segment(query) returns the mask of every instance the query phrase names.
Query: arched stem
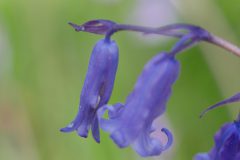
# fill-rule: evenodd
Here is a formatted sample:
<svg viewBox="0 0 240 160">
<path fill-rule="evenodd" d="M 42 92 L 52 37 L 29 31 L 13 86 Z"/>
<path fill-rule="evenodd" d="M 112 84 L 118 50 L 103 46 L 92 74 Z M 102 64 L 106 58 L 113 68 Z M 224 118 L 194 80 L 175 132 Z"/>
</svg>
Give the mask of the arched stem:
<svg viewBox="0 0 240 160">
<path fill-rule="evenodd" d="M 82 25 L 77 25 L 73 23 L 69 23 L 75 30 L 79 32 L 79 31 L 88 32 L 96 34 L 101 34 L 105 35 L 105 40 L 108 42 L 113 34 L 119 31 L 129 31 L 140 32 L 146 34 L 157 34 L 165 36 L 168 36 L 176 38 L 181 38 L 188 35 L 193 35 L 195 40 L 194 39 L 194 44 L 199 42 L 202 41 L 208 42 L 215 45 L 220 47 L 230 52 L 239 57 L 240 57 L 240 48 L 233 44 L 215 35 L 210 33 L 206 30 L 198 26 L 193 25 L 189 24 L 181 24 L 183 23 L 176 24 L 172 24 L 155 28 L 153 27 L 147 27 L 135 25 L 122 24 L 118 24 L 114 22 L 107 20 L 93 20 L 87 22 Z M 191 43 L 187 44 L 187 42 L 185 47 L 188 48 L 192 46 L 192 44 Z"/>
</svg>

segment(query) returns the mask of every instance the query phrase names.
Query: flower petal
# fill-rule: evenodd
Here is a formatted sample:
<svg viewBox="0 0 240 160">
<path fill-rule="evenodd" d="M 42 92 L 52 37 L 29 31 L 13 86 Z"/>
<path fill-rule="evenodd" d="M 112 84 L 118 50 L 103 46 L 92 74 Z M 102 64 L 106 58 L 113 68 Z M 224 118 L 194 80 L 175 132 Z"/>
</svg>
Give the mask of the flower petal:
<svg viewBox="0 0 240 160">
<path fill-rule="evenodd" d="M 98 41 L 93 50 L 90 60 L 87 74 L 85 79 L 80 98 L 80 102 L 78 114 L 72 123 L 66 127 L 60 130 L 66 132 L 70 132 L 76 130 L 79 136 L 83 137 L 87 137 L 90 127 L 92 130 L 92 134 L 97 143 L 100 141 L 99 131 L 98 120 L 96 113 L 99 108 L 108 103 L 112 92 L 113 87 L 118 64 L 118 49 L 117 44 L 113 41 L 108 41 L 102 40 Z"/>
<path fill-rule="evenodd" d="M 151 138 L 150 135 L 151 132 L 145 132 L 139 136 L 136 140 L 132 145 L 132 146 L 136 152 L 142 156 L 142 157 L 153 156 L 161 154 L 161 152 L 169 148 L 171 145 L 173 141 L 173 137 L 170 131 L 169 131 L 165 128 L 164 127 L 161 131 L 165 133 L 167 135 L 168 139 L 168 141 L 166 145 L 164 146 L 162 146 L 161 142 L 157 139 Z"/>
<path fill-rule="evenodd" d="M 219 131 L 215 134 L 214 138 L 215 142 L 215 146 L 207 153 L 204 153 L 198 154 L 195 156 L 195 160 L 239 160 L 240 152 L 240 121 L 238 120 L 235 121 L 230 123 L 228 123 L 224 124 Z"/>
<path fill-rule="evenodd" d="M 208 154 L 206 153 L 200 153 L 196 155 L 195 154 L 194 160 L 211 160 Z"/>
<path fill-rule="evenodd" d="M 172 86 L 178 77 L 179 70 L 180 66 L 173 56 L 166 53 L 161 53 L 163 54 L 159 54 L 150 60 L 145 66 L 143 71 L 139 77 L 132 92 L 128 96 L 124 105 L 115 104 L 114 106 L 105 106 L 98 110 L 99 121 L 102 129 L 110 133 L 110 136 L 115 143 L 121 148 L 126 147 L 132 145 L 135 150 L 142 156 L 150 156 L 159 154 L 170 146 L 172 142 L 172 137 L 169 131 L 165 129 L 161 130 L 168 135 L 169 141 L 165 147 L 161 145 L 160 141 L 150 138 L 149 134 L 153 131 L 151 127 L 154 120 L 159 116 L 165 112 L 166 104 L 170 96 Z M 108 120 L 101 118 L 105 111 L 105 110 L 109 110 L 110 115 Z"/>
<path fill-rule="evenodd" d="M 115 118 L 119 117 L 121 112 L 124 107 L 121 103 L 118 103 L 112 106 L 110 105 L 106 105 L 100 108 L 97 112 L 98 118 L 100 125 L 103 130 L 112 133 L 116 126 L 114 120 Z M 106 119 L 102 118 L 106 110 L 108 110 L 108 115 L 110 119 Z"/>
</svg>

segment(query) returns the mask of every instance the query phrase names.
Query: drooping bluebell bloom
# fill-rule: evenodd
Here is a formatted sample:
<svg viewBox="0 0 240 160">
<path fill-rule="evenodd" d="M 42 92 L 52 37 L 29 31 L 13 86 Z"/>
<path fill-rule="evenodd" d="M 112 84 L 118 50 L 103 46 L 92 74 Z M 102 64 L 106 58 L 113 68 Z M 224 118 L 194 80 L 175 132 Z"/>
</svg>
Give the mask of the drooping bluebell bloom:
<svg viewBox="0 0 240 160">
<path fill-rule="evenodd" d="M 180 39 L 169 54 L 164 53 L 155 57 L 146 65 L 133 90 L 126 100 L 125 104 L 118 103 L 112 106 L 106 105 L 111 94 L 116 68 L 111 65 L 107 65 L 106 68 L 102 66 L 102 61 L 110 61 L 105 58 L 101 58 L 99 73 L 95 75 L 94 67 L 89 66 L 89 68 L 81 96 L 80 107 L 78 114 L 74 121 L 68 126 L 61 130 L 67 132 L 76 130 L 80 136 L 87 137 L 89 128 L 92 127 L 93 136 L 98 143 L 99 141 L 99 136 L 98 121 L 96 118 L 96 112 L 98 112 L 98 117 L 101 127 L 110 133 L 112 138 L 119 147 L 124 147 L 131 145 L 140 155 L 145 156 L 159 155 L 159 154 L 170 146 L 172 142 L 172 135 L 167 129 L 163 128 L 162 131 L 168 136 L 168 143 L 163 146 L 160 141 L 156 140 L 150 135 L 154 130 L 152 126 L 153 121 L 159 116 L 164 113 L 168 99 L 171 93 L 171 87 L 177 78 L 179 70 L 179 64 L 175 59 L 175 55 L 201 41 L 206 41 L 224 48 L 238 55 L 240 55 L 239 49 L 225 41 L 211 34 L 202 28 L 197 26 L 185 24 L 176 24 L 155 28 L 130 25 L 120 24 L 107 20 L 92 20 L 80 25 L 69 23 L 76 31 L 90 32 L 96 34 L 101 34 L 105 35 L 105 44 L 112 44 L 111 37 L 116 32 L 125 30 L 146 33 L 144 34 L 151 33 L 175 37 Z M 109 111 L 109 120 L 103 119 L 101 118 L 107 108 Z M 105 72 L 104 69 L 115 72 L 112 74 Z M 99 60 L 92 60 L 99 64 Z M 92 58 L 91 57 L 90 63 L 91 65 Z"/>
<path fill-rule="evenodd" d="M 148 156 L 159 155 L 163 151 L 170 147 L 172 142 L 172 137 L 171 132 L 164 128 L 161 130 L 168 136 L 168 141 L 166 145 L 162 145 L 160 141 L 151 137 L 151 133 L 155 131 L 152 125 L 154 120 L 165 112 L 167 102 L 171 94 L 171 90 L 172 86 L 178 77 L 180 66 L 179 62 L 175 58 L 173 54 L 162 53 L 157 55 L 148 62 L 145 66 L 142 72 L 137 81 L 133 90 L 129 95 L 126 100 L 125 104 L 118 103 L 112 106 L 107 105 L 99 109 L 98 113 L 100 125 L 102 129 L 110 133 L 110 136 L 117 145 L 122 148 L 131 145 L 134 150 L 139 154 L 144 157 Z M 109 119 L 103 119 L 102 117 L 105 111 L 105 110 L 109 110 Z"/>
<path fill-rule="evenodd" d="M 240 160 L 240 112 L 237 119 L 237 120 L 233 122 L 224 124 L 221 128 L 215 135 L 214 140 L 215 140 L 215 144 L 213 148 L 207 153 L 201 153 L 196 155 L 194 159 L 197 160 Z M 240 101 L 240 93 L 238 93 L 233 96 L 222 101 L 210 107 L 203 112 L 202 115 L 208 111 L 212 109 L 216 108 L 222 105 Z"/>
<path fill-rule="evenodd" d="M 113 87 L 118 64 L 118 49 L 117 44 L 113 41 L 107 41 L 105 39 L 98 41 L 93 50 L 90 60 L 87 73 L 80 97 L 79 111 L 75 119 L 66 127 L 61 129 L 61 131 L 66 132 L 70 132 L 76 130 L 79 136 L 84 137 L 88 137 L 88 132 L 91 126 L 93 138 L 98 142 L 100 141 L 99 132 L 99 127 L 98 120 L 96 114 L 97 109 L 104 105 L 108 103 L 112 92 Z"/>
<path fill-rule="evenodd" d="M 202 153 L 198 154 L 195 156 L 195 160 L 240 160 L 240 114 L 238 118 L 236 121 L 229 123 L 224 124 L 221 128 L 215 135 L 214 140 L 215 140 L 215 144 L 213 148 L 211 149 L 209 153 Z"/>
</svg>

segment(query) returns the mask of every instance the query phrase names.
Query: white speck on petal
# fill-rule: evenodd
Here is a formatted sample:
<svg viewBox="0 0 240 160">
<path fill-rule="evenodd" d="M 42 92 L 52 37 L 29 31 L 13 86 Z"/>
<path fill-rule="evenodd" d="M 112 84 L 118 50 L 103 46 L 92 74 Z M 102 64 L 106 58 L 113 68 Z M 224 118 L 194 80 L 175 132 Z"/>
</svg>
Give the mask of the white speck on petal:
<svg viewBox="0 0 240 160">
<path fill-rule="evenodd" d="M 69 123 L 71 124 L 67 125 L 68 128 L 72 128 L 74 124 L 73 123 Z"/>
</svg>

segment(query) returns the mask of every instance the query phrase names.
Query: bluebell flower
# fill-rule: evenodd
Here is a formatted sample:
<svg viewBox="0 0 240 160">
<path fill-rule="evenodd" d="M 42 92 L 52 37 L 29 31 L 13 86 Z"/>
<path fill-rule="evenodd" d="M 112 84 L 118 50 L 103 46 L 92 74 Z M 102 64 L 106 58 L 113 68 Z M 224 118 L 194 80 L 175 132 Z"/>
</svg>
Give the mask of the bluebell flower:
<svg viewBox="0 0 240 160">
<path fill-rule="evenodd" d="M 214 140 L 215 140 L 215 144 L 213 148 L 207 153 L 200 153 L 196 155 L 194 159 L 197 160 L 240 160 L 240 112 L 237 119 L 237 120 L 233 122 L 224 124 L 221 128 L 215 135 Z M 222 106 L 222 105 L 240 101 L 240 93 L 238 93 L 233 96 L 222 101 L 210 107 L 203 112 L 202 115 L 206 113 L 208 111 L 215 108 Z"/>
<path fill-rule="evenodd" d="M 215 144 L 213 148 L 211 149 L 209 153 L 202 153 L 198 154 L 195 156 L 195 160 L 240 160 L 240 114 L 238 118 L 236 121 L 229 123 L 224 124 L 221 128 L 215 135 L 214 140 L 215 140 Z"/>
<path fill-rule="evenodd" d="M 60 130 L 64 132 L 70 132 L 76 130 L 79 135 L 86 138 L 91 127 L 93 138 L 100 143 L 99 130 L 99 122 L 102 129 L 110 133 L 110 136 L 117 145 L 122 148 L 130 146 L 139 154 L 144 157 L 158 155 L 170 147 L 173 141 L 173 137 L 170 131 L 166 127 L 160 130 L 167 135 L 168 141 L 165 145 L 151 135 L 155 130 L 152 124 L 156 118 L 160 116 L 165 112 L 167 103 L 171 94 L 172 86 L 177 79 L 180 68 L 179 62 L 175 59 L 175 55 L 185 50 L 202 41 L 208 42 L 224 48 L 240 56 L 240 49 L 224 40 L 211 34 L 203 28 L 197 26 L 185 24 L 175 24 L 156 28 L 146 27 L 124 24 L 120 24 L 107 20 L 92 20 L 80 25 L 69 23 L 76 31 L 80 31 L 105 35 L 105 39 L 98 42 L 93 50 L 86 78 L 83 87 L 80 99 L 79 111 L 75 119 L 66 127 Z M 110 39 L 115 32 L 126 30 L 140 32 L 147 34 L 157 34 L 174 37 L 179 39 L 170 52 L 159 54 L 150 60 L 145 66 L 143 71 L 139 77 L 132 92 L 128 96 L 124 104 L 118 103 L 111 105 L 107 104 L 111 95 L 112 90 L 118 63 L 118 49 L 116 43 Z M 108 111 L 108 119 L 101 118 L 107 109 Z"/>
<path fill-rule="evenodd" d="M 131 145 L 134 150 L 139 154 L 144 157 L 148 156 L 159 155 L 163 151 L 170 147 L 172 143 L 172 134 L 165 127 L 160 131 L 164 132 L 168 136 L 168 141 L 166 145 L 164 145 L 158 140 L 151 137 L 151 133 L 155 131 L 152 125 L 154 120 L 165 112 L 167 102 L 171 94 L 171 90 L 172 86 L 178 77 L 180 66 L 179 62 L 175 58 L 172 54 L 162 53 L 157 55 L 148 62 L 145 66 L 142 72 L 137 81 L 133 90 L 129 95 L 126 100 L 125 104 L 118 103 L 113 105 L 106 105 L 98 110 L 99 121 L 102 129 L 110 133 L 110 136 L 115 143 L 121 148 Z M 109 119 L 101 118 L 106 110 L 108 110 Z"/>
<path fill-rule="evenodd" d="M 99 127 L 98 120 L 96 114 L 97 109 L 104 105 L 108 103 L 112 92 L 116 73 L 118 64 L 118 48 L 117 44 L 113 41 L 107 41 L 104 39 L 99 41 L 98 41 L 93 50 L 91 56 L 86 77 L 82 90 L 80 98 L 79 110 L 77 115 L 75 119 L 66 127 L 61 129 L 62 132 L 70 132 L 76 130 L 79 136 L 83 137 L 87 137 L 91 126 L 92 134 L 96 142 L 100 142 L 99 131 Z"/>
</svg>

